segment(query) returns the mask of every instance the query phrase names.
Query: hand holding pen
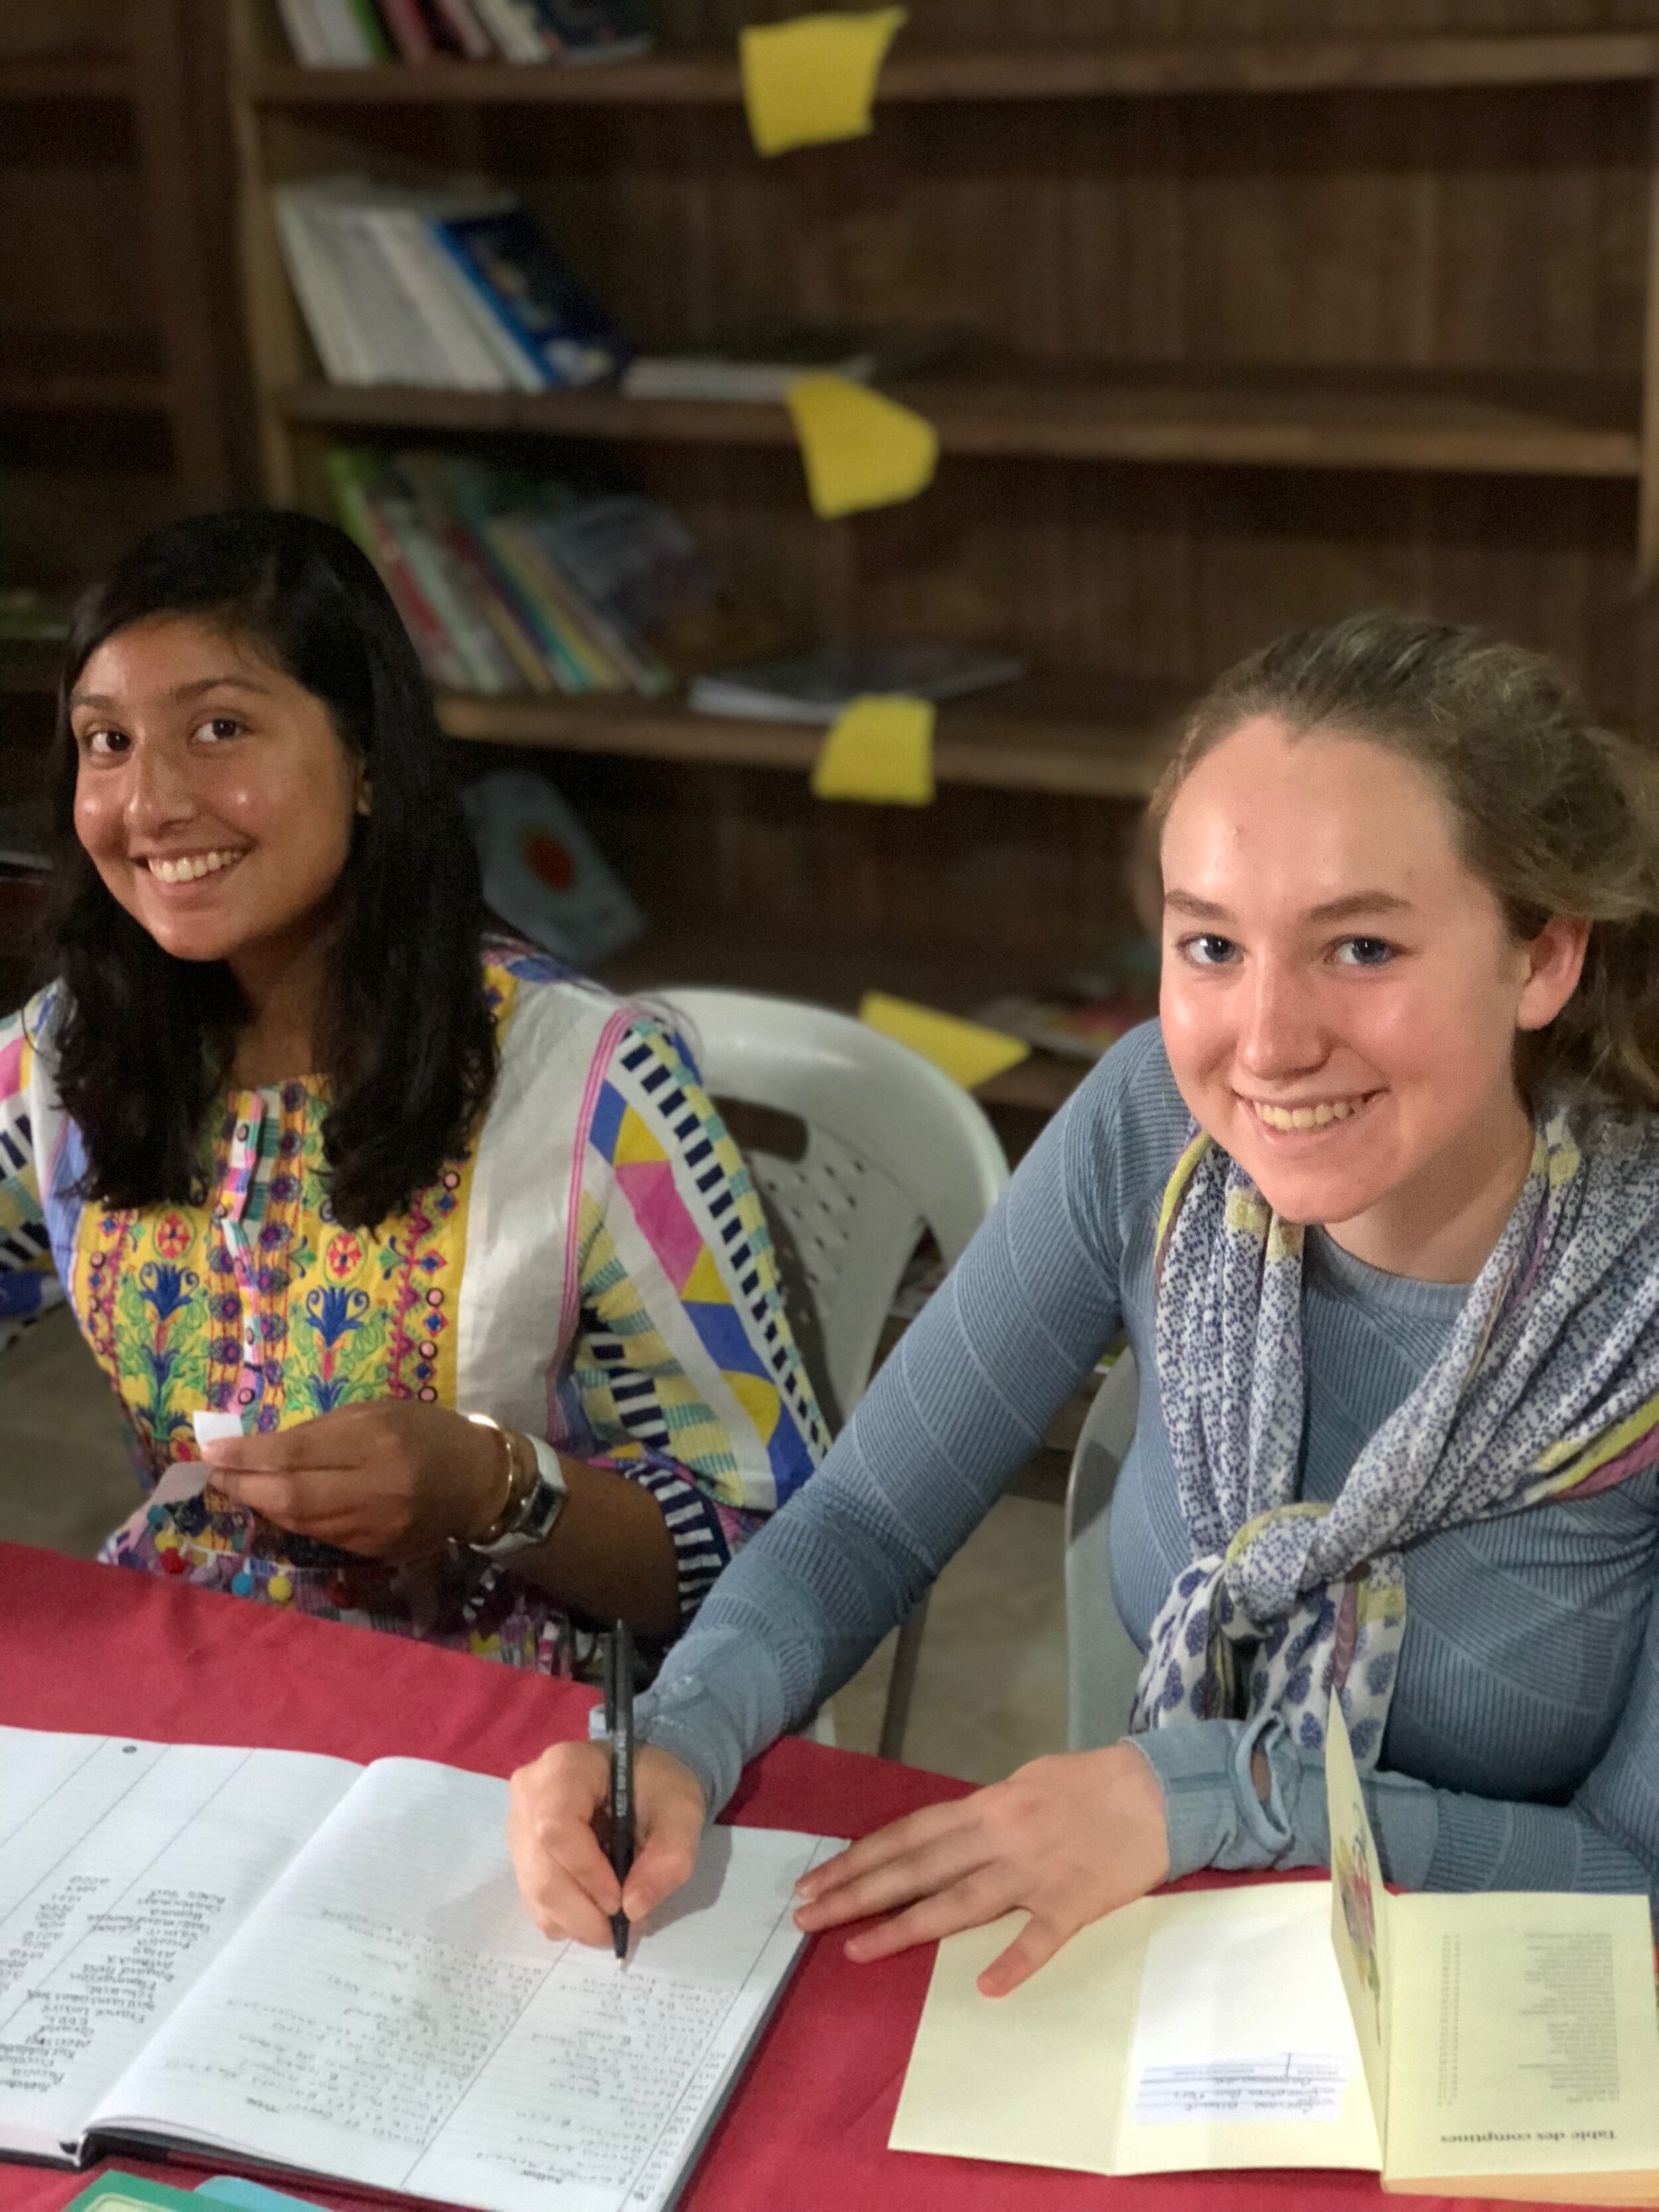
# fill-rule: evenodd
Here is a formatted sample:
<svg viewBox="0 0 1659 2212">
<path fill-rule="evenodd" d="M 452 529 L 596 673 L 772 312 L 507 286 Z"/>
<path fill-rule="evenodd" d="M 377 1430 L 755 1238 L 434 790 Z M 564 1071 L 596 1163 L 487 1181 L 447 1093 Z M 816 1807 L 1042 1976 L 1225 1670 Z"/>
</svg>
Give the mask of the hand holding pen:
<svg viewBox="0 0 1659 2212">
<path fill-rule="evenodd" d="M 635 1844 L 634 1772 L 634 1656 L 630 1632 L 625 1621 L 618 1620 L 614 1632 L 605 1640 L 605 1706 L 610 1760 L 609 1790 L 608 1856 L 619 1887 L 624 1889 L 633 1864 Z M 610 1917 L 613 1950 L 619 1963 L 626 1960 L 630 1930 L 627 1914 L 620 1909 Z"/>
</svg>

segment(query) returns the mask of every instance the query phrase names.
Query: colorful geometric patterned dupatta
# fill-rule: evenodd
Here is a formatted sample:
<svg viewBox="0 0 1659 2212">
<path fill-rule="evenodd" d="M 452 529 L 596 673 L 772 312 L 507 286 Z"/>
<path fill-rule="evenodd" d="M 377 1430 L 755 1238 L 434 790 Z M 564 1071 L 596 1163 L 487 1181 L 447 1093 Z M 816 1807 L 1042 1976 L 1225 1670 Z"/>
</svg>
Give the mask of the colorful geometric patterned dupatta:
<svg viewBox="0 0 1659 2212">
<path fill-rule="evenodd" d="M 1310 1752 L 1322 1749 L 1329 1693 L 1338 1692 L 1358 1762 L 1374 1766 L 1381 1747 L 1407 1618 L 1401 1550 L 1435 1530 L 1608 1487 L 1659 1462 L 1659 1122 L 1560 1111 L 1540 1117 L 1531 1170 L 1518 1201 L 1432 1369 L 1360 1451 L 1337 1498 L 1328 1505 L 1295 1498 L 1306 1398 L 1301 1319 L 1303 1230 L 1278 1218 L 1245 1173 L 1200 1132 L 1188 1143 L 1163 1196 L 1155 1260 L 1156 1333 L 1162 1404 L 1194 1555 L 1157 1616 L 1131 1721 L 1132 1734 L 1188 1719 L 1277 1713 Z"/>
</svg>

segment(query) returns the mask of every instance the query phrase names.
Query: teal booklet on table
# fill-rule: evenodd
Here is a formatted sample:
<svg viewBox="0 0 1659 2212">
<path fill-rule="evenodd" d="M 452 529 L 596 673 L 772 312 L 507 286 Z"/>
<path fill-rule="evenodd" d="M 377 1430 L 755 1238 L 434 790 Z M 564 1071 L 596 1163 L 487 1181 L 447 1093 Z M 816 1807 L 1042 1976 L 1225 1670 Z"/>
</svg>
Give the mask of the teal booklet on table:
<svg viewBox="0 0 1659 2212">
<path fill-rule="evenodd" d="M 794 1881 L 834 1845 L 817 1837 L 754 1829 L 714 1829 L 693 1881 L 638 1931 L 627 1960 L 543 1937 L 521 1910 L 506 1846 L 507 1784 L 418 1759 L 353 1763 L 300 1753 L 181 1746 L 0 1728 L 0 2154 L 74 2166 L 121 2147 L 233 2160 L 497 2212 L 646 2212 L 666 2203 L 699 2149 L 801 1948 L 791 1917 Z"/>
</svg>

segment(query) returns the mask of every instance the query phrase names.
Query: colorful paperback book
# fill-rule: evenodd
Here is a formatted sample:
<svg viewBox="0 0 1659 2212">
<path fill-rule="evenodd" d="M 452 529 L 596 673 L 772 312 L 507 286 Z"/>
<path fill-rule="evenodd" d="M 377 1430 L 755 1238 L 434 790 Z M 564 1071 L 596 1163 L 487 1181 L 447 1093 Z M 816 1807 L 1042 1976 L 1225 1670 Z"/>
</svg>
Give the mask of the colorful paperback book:
<svg viewBox="0 0 1659 2212">
<path fill-rule="evenodd" d="M 507 1783 L 426 1761 L 389 1758 L 367 1765 L 301 1753 L 161 1743 L 0 1729 L 0 2153 L 74 2167 L 125 2145 L 137 2156 L 173 2152 L 494 2212 L 660 2212 L 675 2194 L 804 1946 L 791 1917 L 793 1881 L 832 1848 L 824 1838 L 748 1827 L 711 1830 L 691 1884 L 635 1932 L 627 1960 L 541 1936 L 519 1902 L 506 1841 Z"/>
<path fill-rule="evenodd" d="M 636 625 L 629 619 L 629 598 L 625 592 L 607 592 L 593 580 L 595 571 L 580 556 L 587 520 L 599 510 L 612 508 L 617 501 L 584 501 L 559 516 L 533 514 L 520 519 L 520 540 L 548 591 L 573 611 L 584 632 L 607 662 L 619 671 L 626 684 L 646 696 L 660 696 L 672 688 L 674 678 L 641 633 L 653 623 Z"/>
<path fill-rule="evenodd" d="M 436 219 L 434 233 L 549 387 L 580 387 L 616 377 L 632 349 L 527 210 L 515 205 L 495 210 Z"/>
<path fill-rule="evenodd" d="M 374 494 L 379 468 L 374 455 L 337 447 L 328 453 L 326 468 L 343 526 L 374 564 L 412 640 L 428 679 L 441 689 L 464 690 L 469 687 L 465 666 L 407 560 Z"/>
<path fill-rule="evenodd" d="M 511 575 L 521 602 L 529 611 L 542 639 L 563 673 L 564 688 L 574 692 L 626 690 L 629 679 L 618 665 L 606 655 L 586 623 L 576 617 L 574 599 L 528 534 L 526 517 L 517 512 L 494 515 L 486 526 L 487 542 L 503 568 Z"/>
<path fill-rule="evenodd" d="M 1333 1699 L 1325 1747 L 1334 1881 L 1255 1885 L 1146 1897 L 1086 1927 L 1030 1981 L 1003 1999 L 980 1996 L 975 1978 L 1018 1929 L 1018 1915 L 941 1944 L 890 2140 L 893 2148 L 1119 2175 L 1322 2166 L 1378 2172 L 1388 2191 L 1615 2206 L 1659 2202 L 1659 2033 L 1651 1920 L 1647 1896 L 1574 1893 L 1388 1894 L 1339 1703 Z"/>
<path fill-rule="evenodd" d="M 502 770 L 467 787 L 463 796 L 479 853 L 486 902 L 514 928 L 574 967 L 588 969 L 639 936 L 645 919 L 562 795 L 545 776 Z"/>
<path fill-rule="evenodd" d="M 495 586 L 534 646 L 557 690 L 568 693 L 582 693 L 601 682 L 605 688 L 619 688 L 616 671 L 602 667 L 597 678 L 590 672 L 584 644 L 574 636 L 562 614 L 536 590 L 534 577 L 526 571 L 511 531 L 501 529 L 512 512 L 530 501 L 550 506 L 568 496 L 558 486 L 489 468 L 472 458 L 433 453 L 419 457 L 428 486 L 452 508 Z"/>
</svg>

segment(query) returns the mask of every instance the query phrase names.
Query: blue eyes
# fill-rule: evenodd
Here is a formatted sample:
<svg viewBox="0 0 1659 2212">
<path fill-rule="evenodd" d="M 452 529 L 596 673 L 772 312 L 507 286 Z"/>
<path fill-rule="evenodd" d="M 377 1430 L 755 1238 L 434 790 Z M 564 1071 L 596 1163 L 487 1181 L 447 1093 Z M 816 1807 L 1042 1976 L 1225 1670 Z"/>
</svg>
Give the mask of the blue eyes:
<svg viewBox="0 0 1659 2212">
<path fill-rule="evenodd" d="M 1202 966 L 1217 966 L 1227 963 L 1238 949 L 1232 941 L 1215 934 L 1202 934 L 1183 941 L 1182 949 L 1197 964 Z"/>
<path fill-rule="evenodd" d="M 1397 956 L 1397 948 L 1385 939 L 1369 936 L 1356 936 L 1340 940 L 1330 953 L 1337 965 L 1365 969 L 1379 969 L 1391 963 Z M 1190 963 L 1200 968 L 1216 968 L 1237 963 L 1242 950 L 1236 941 L 1217 934 L 1204 933 L 1181 940 L 1177 949 Z"/>
</svg>

